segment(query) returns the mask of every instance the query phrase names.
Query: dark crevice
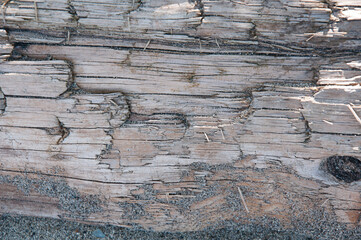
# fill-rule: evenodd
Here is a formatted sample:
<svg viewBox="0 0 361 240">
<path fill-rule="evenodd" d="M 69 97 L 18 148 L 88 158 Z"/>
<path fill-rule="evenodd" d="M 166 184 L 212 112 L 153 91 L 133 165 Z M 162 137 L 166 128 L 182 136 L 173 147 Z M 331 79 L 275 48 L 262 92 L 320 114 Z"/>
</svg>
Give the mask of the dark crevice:
<svg viewBox="0 0 361 240">
<path fill-rule="evenodd" d="M 327 170 L 328 172 L 339 180 L 349 183 L 360 180 L 361 178 L 361 162 L 358 158 L 350 156 L 341 156 L 335 155 L 326 159 L 326 164 Z"/>
<path fill-rule="evenodd" d="M 307 120 L 301 110 L 300 112 L 301 116 L 301 120 L 305 121 L 304 122 L 305 130 L 305 134 L 304 132 L 305 136 L 304 143 L 309 143 L 311 139 L 311 137 L 312 129 L 310 128 L 308 120 Z"/>
<path fill-rule="evenodd" d="M 66 27 L 65 29 L 67 30 L 62 37 L 65 39 L 61 42 L 64 43 L 69 42 L 71 39 L 72 34 L 76 33 L 78 32 L 77 28 L 79 27 L 79 21 L 80 17 L 77 12 L 76 9 L 72 3 L 72 0 L 67 0 L 67 5 L 68 5 L 66 9 L 67 9 L 69 14 L 71 15 L 70 20 L 71 22 L 76 23 L 76 26 L 74 27 Z"/>
<path fill-rule="evenodd" d="M 263 39 L 254 41 L 260 43 L 258 44 L 241 43 L 235 44 L 226 44 L 226 42 L 222 43 L 222 47 L 221 51 L 217 46 L 217 51 L 213 51 L 215 44 L 214 39 L 202 39 L 202 54 L 211 55 L 249 55 L 272 56 L 283 56 L 316 57 L 321 56 L 326 57 L 330 56 L 335 57 L 335 56 L 354 55 L 360 53 L 361 49 L 338 49 L 322 47 L 323 48 L 311 48 L 297 47 L 293 44 L 283 44 Z M 185 45 L 181 43 L 171 42 L 165 42 L 158 40 L 152 40 L 153 46 L 160 45 L 179 47 L 179 49 L 167 50 L 166 49 L 152 48 L 148 47 L 148 51 L 167 53 L 190 54 L 199 55 L 199 38 L 197 38 L 194 43 Z M 137 47 L 104 45 L 93 45 L 67 44 L 65 41 L 57 43 L 33 43 L 13 42 L 15 46 L 25 48 L 32 44 L 40 45 L 59 46 L 88 47 L 113 49 L 118 50 L 144 50 L 144 46 Z M 120 40 L 116 38 L 102 37 L 97 36 L 98 39 L 111 40 Z M 23 32 L 29 32 L 35 34 L 40 34 L 46 38 L 41 32 L 35 31 L 21 30 Z M 142 40 L 136 39 L 122 39 L 123 41 L 138 42 Z M 91 37 L 91 36 L 75 34 L 78 37 Z M 190 48 L 194 48 L 194 50 L 184 50 L 185 47 Z M 10 30 L 10 35 L 12 31 L 19 32 L 20 30 Z M 67 33 L 61 33 L 62 36 Z"/>
<path fill-rule="evenodd" d="M 187 118 L 187 115 L 180 113 L 153 113 L 149 115 L 136 113 L 132 113 L 130 117 L 126 120 L 125 124 L 133 124 L 162 125 L 172 125 L 179 124 L 184 125 L 185 129 L 189 128 L 190 124 Z M 164 123 L 156 122 L 152 123 L 152 120 L 163 120 L 167 121 L 168 120 L 169 121 Z M 160 117 L 164 116 L 164 118 L 163 119 Z"/>
<path fill-rule="evenodd" d="M 4 113 L 6 109 L 6 102 L 7 104 L 6 100 L 6 97 L 2 91 L 1 86 L 0 88 L 0 115 Z"/>
<path fill-rule="evenodd" d="M 195 9 L 198 9 L 200 14 L 200 24 L 196 27 L 198 27 L 202 24 L 205 17 L 205 13 L 204 2 L 203 4 L 202 0 L 189 0 L 190 3 L 194 3 L 195 5 Z"/>
<path fill-rule="evenodd" d="M 141 0 L 133 0 L 132 4 L 132 8 L 131 6 L 130 10 L 126 11 L 125 14 L 129 14 L 127 15 L 131 14 L 131 13 L 139 10 L 143 4 Z"/>
<path fill-rule="evenodd" d="M 67 0 L 68 7 L 67 8 L 69 14 L 71 14 L 71 21 L 76 22 L 78 26 L 78 21 L 80 18 L 78 15 L 76 10 L 72 3 L 72 0 Z"/>
<path fill-rule="evenodd" d="M 51 97 L 35 96 L 31 96 L 15 95 L 6 95 L 6 97 L 11 98 L 18 98 L 33 99 L 56 99 L 58 98 Z"/>
<path fill-rule="evenodd" d="M 361 136 L 361 134 L 355 134 L 347 133 L 343 133 L 327 132 L 320 132 L 312 130 L 311 132 L 313 133 L 322 134 L 334 135 L 341 136 L 353 136 L 353 137 L 357 136 Z"/>
<path fill-rule="evenodd" d="M 329 19 L 329 26 L 331 30 L 334 27 L 332 26 L 335 22 L 336 21 L 332 20 L 332 15 L 336 16 L 334 15 L 336 15 L 335 3 L 330 0 L 323 0 L 323 1 L 327 8 L 331 10 L 330 16 Z"/>
<path fill-rule="evenodd" d="M 60 133 L 61 137 L 58 139 L 57 144 L 61 144 L 63 142 L 65 138 L 69 136 L 70 132 L 70 129 L 64 126 L 64 123 L 60 121 L 58 117 L 56 117 L 56 118 L 58 122 L 59 127 L 58 128 L 58 133 Z"/>
<path fill-rule="evenodd" d="M 249 34 L 249 38 L 252 40 L 256 40 L 258 36 L 257 35 L 256 23 L 252 22 L 253 25 L 251 29 L 249 29 L 248 34 Z"/>
</svg>

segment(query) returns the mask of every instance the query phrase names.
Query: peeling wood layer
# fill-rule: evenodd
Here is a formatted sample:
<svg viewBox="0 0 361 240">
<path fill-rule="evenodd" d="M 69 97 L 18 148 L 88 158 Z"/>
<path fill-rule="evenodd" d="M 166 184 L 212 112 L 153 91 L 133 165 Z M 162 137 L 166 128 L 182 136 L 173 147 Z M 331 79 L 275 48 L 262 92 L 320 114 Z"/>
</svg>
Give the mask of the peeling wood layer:
<svg viewBox="0 0 361 240">
<path fill-rule="evenodd" d="M 244 1 L 191 1 L 169 0 L 165 1 L 133 0 L 119 2 L 109 1 L 79 1 L 75 0 L 37 1 L 23 0 L 21 1 L 10 1 L 3 10 L 3 16 L 2 27 L 13 30 L 27 30 L 40 31 L 44 34 L 20 33 L 16 31 L 10 34 L 13 41 L 22 42 L 33 41 L 47 43 L 87 44 L 94 45 L 117 45 L 144 48 L 149 39 L 153 41 L 148 48 L 156 48 L 171 49 L 170 44 L 174 49 L 207 51 L 211 48 L 227 49 L 235 45 L 234 49 L 238 49 L 237 45 L 253 48 L 260 46 L 272 49 L 276 52 L 283 49 L 295 53 L 307 49 L 314 51 L 321 47 L 324 51 L 333 48 L 355 50 L 360 46 L 359 35 L 360 10 L 358 1 L 323 1 L 317 0 L 307 1 L 303 0 L 277 1 L 248 0 Z"/>
<path fill-rule="evenodd" d="M 4 9 L 2 26 L 5 30 L 0 31 L 0 212 L 61 218 L 97 223 L 104 222 L 117 225 L 138 226 L 154 230 L 181 231 L 199 230 L 214 226 L 221 227 L 224 222 L 244 223 L 265 217 L 279 221 L 283 228 L 293 228 L 295 222 L 300 221 L 313 225 L 317 223 L 320 211 L 336 219 L 327 219 L 327 223 L 345 224 L 350 228 L 359 228 L 361 203 L 358 165 L 361 160 L 361 87 L 361 65 L 359 43 L 360 4 L 355 1 L 176 1 L 66 1 L 23 1 L 9 1 Z M 42 188 L 45 183 L 52 187 L 62 186 L 69 194 Z M 73 198 L 79 202 L 63 202 Z M 335 161 L 330 169 L 329 158 Z M 343 177 L 345 172 L 354 177 Z"/>
</svg>

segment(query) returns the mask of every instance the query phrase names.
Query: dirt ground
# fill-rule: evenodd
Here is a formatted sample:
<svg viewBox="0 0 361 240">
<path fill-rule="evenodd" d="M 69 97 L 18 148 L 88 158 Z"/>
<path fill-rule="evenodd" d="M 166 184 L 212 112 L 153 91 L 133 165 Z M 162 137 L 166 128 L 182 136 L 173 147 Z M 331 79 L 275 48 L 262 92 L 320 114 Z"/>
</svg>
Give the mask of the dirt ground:
<svg viewBox="0 0 361 240">
<path fill-rule="evenodd" d="M 131 229 L 129 228 L 99 225 L 90 225 L 67 221 L 45 218 L 18 216 L 3 215 L 0 219 L 0 239 L 4 240 L 13 239 L 19 240 L 22 239 L 100 239 L 180 239 L 346 239 L 350 240 L 355 239 L 360 239 L 361 233 L 361 229 L 355 230 L 348 230 L 343 226 L 336 224 L 332 226 L 324 226 L 316 224 L 307 228 L 301 225 L 299 229 L 283 229 L 276 223 L 272 223 L 269 219 L 265 219 L 263 223 L 257 224 L 252 223 L 245 225 L 228 224 L 228 226 L 218 229 L 206 229 L 202 231 L 194 232 L 178 232 L 174 233 L 166 232 L 156 232 L 135 227 Z"/>
</svg>

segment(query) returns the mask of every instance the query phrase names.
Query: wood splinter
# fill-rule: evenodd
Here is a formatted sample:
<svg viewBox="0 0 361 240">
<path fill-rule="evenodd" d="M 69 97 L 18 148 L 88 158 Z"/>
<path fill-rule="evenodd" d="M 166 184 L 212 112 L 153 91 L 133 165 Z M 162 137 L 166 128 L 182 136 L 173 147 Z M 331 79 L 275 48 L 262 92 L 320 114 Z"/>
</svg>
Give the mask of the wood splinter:
<svg viewBox="0 0 361 240">
<path fill-rule="evenodd" d="M 329 200 L 330 199 L 326 199 L 321 205 L 322 208 Z"/>
<path fill-rule="evenodd" d="M 216 44 L 220 50 L 220 46 L 216 38 L 215 40 Z"/>
<path fill-rule="evenodd" d="M 115 106 L 119 106 L 116 102 L 111 99 L 108 101 L 113 104 Z"/>
<path fill-rule="evenodd" d="M 223 141 L 224 139 L 225 141 L 225 138 L 222 128 L 220 128 L 221 133 Z"/>
<path fill-rule="evenodd" d="M 2 4 L 2 8 L 5 8 L 6 6 L 11 0 L 4 0 L 6 1 Z"/>
<path fill-rule="evenodd" d="M 248 214 L 249 212 L 249 210 L 246 203 L 240 188 L 238 187 L 237 186 L 241 199 L 243 204 L 247 212 Z"/>
<path fill-rule="evenodd" d="M 207 134 L 204 132 L 204 134 L 206 138 L 207 142 L 210 142 L 210 140 Z"/>
<path fill-rule="evenodd" d="M 150 39 L 145 46 L 143 50 L 145 51 L 149 45 L 151 41 Z"/>
<path fill-rule="evenodd" d="M 310 41 L 315 35 L 316 34 L 312 34 L 307 40 L 306 38 L 306 42 Z"/>
<path fill-rule="evenodd" d="M 350 104 L 347 104 L 347 106 L 357 121 L 361 124 L 361 119 L 360 118 L 354 110 Z"/>
<path fill-rule="evenodd" d="M 5 0 L 1 7 L 1 9 L 3 20 L 4 25 L 6 25 L 5 11 L 7 4 L 12 0 Z"/>
<path fill-rule="evenodd" d="M 34 0 L 34 4 L 35 18 L 37 23 L 39 21 L 38 16 L 38 11 L 37 4 L 36 0 Z"/>
<path fill-rule="evenodd" d="M 322 121 L 328 124 L 333 125 L 333 123 L 329 121 L 325 120 Z"/>
</svg>

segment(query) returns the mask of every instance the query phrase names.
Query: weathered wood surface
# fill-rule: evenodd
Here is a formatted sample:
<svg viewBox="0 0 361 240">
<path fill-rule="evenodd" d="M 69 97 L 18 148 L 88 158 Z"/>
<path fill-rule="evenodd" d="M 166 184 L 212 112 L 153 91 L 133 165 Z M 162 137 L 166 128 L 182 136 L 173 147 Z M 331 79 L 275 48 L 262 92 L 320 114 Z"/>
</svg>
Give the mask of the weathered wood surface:
<svg viewBox="0 0 361 240">
<path fill-rule="evenodd" d="M 222 226 L 225 222 L 248 223 L 266 216 L 278 220 L 286 228 L 298 226 L 299 222 L 319 224 L 321 216 L 316 213 L 323 210 L 337 222 L 354 228 L 360 226 L 361 198 L 360 165 L 340 168 L 356 179 L 339 179 L 331 175 L 325 159 L 334 155 L 361 158 L 361 74 L 360 39 L 361 3 L 355 0 L 267 1 L 253 0 L 225 1 L 109 1 L 71 1 L 13 0 L 4 5 L 0 36 L 0 112 L 0 212 L 51 217 L 131 226 L 136 225 L 157 230 L 183 231 L 198 230 L 211 226 Z M 237 189 L 243 192 L 248 214 Z"/>
</svg>

